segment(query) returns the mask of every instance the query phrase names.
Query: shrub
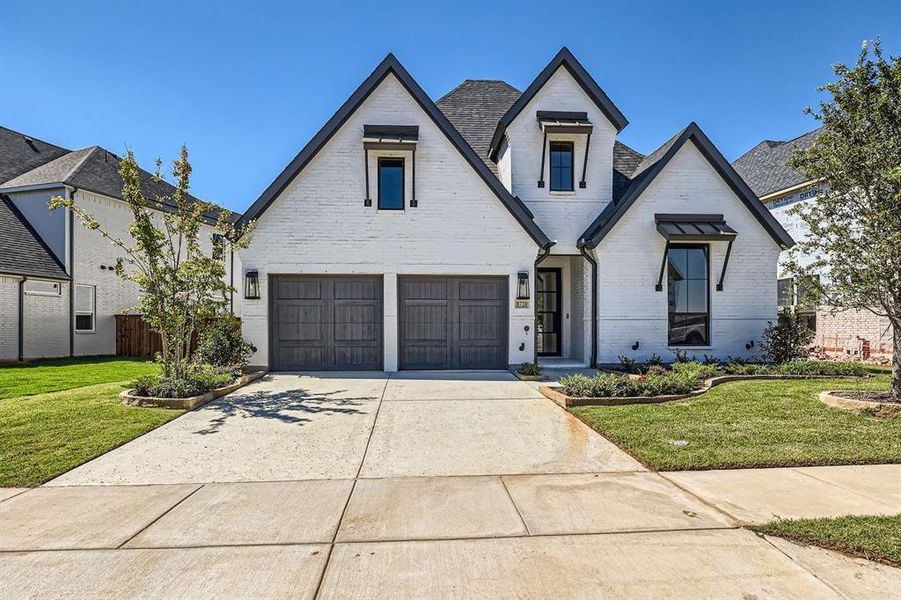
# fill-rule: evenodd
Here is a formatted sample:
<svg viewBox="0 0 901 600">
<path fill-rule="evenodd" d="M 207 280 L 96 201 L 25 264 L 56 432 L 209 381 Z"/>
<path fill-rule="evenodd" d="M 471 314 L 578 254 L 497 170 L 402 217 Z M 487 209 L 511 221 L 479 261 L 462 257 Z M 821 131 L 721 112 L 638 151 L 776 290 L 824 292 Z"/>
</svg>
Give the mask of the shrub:
<svg viewBox="0 0 901 600">
<path fill-rule="evenodd" d="M 706 354 L 703 355 L 703 361 L 702 361 L 704 365 L 711 365 L 719 367 L 722 365 L 722 361 L 715 356 Z"/>
<path fill-rule="evenodd" d="M 658 366 L 663 366 L 664 364 L 662 357 L 661 357 L 655 353 L 651 355 L 651 356 L 646 363 L 647 367 Z"/>
<path fill-rule="evenodd" d="M 849 362 L 807 361 L 792 361 L 773 366 L 774 373 L 789 375 L 813 375 L 846 376 L 867 376 L 868 372 L 865 366 L 859 363 Z"/>
<path fill-rule="evenodd" d="M 689 358 L 687 350 L 682 349 L 672 350 L 675 357 L 675 363 L 687 363 L 692 362 L 693 359 Z"/>
<path fill-rule="evenodd" d="M 219 318 L 210 322 L 199 336 L 198 344 L 193 357 L 195 363 L 204 363 L 217 367 L 219 371 L 227 370 L 237 375 L 247 364 L 252 354 L 256 351 L 255 347 L 243 338 L 238 319 L 229 316 Z"/>
<path fill-rule="evenodd" d="M 692 377 L 684 374 L 669 373 L 665 375 L 651 375 L 635 378 L 624 376 L 604 374 L 599 374 L 592 378 L 584 375 L 573 375 L 561 378 L 560 382 L 565 394 L 576 397 L 590 397 L 599 398 L 622 397 L 655 396 L 687 393 L 700 387 L 698 381 Z"/>
<path fill-rule="evenodd" d="M 224 373 L 200 372 L 189 375 L 183 379 L 169 378 L 162 376 L 144 376 L 135 380 L 132 385 L 135 394 L 139 396 L 166 398 L 184 398 L 201 395 L 216 388 L 226 386 L 234 380 L 230 374 Z"/>
<path fill-rule="evenodd" d="M 695 380 L 702 381 L 721 374 L 720 370 L 717 366 L 698 363 L 699 362 L 680 362 L 672 365 L 672 371 L 676 374 L 694 378 Z"/>
<path fill-rule="evenodd" d="M 788 312 L 781 312 L 775 324 L 771 322 L 765 328 L 760 346 L 762 351 L 769 359 L 778 364 L 806 358 L 808 354 L 807 347 L 814 335 L 795 314 Z"/>
<path fill-rule="evenodd" d="M 740 359 L 738 360 L 734 360 L 723 367 L 723 371 L 728 374 L 737 375 L 751 375 L 766 374 L 769 370 L 765 365 L 753 363 L 748 363 Z"/>
<path fill-rule="evenodd" d="M 537 376 L 541 374 L 541 366 L 536 363 L 524 362 L 526 363 L 522 363 L 518 369 L 518 373 L 525 376 Z"/>
<path fill-rule="evenodd" d="M 637 368 L 636 359 L 622 355 L 618 356 L 618 358 L 621 368 L 624 372 L 631 373 L 637 373 L 639 369 Z"/>
</svg>

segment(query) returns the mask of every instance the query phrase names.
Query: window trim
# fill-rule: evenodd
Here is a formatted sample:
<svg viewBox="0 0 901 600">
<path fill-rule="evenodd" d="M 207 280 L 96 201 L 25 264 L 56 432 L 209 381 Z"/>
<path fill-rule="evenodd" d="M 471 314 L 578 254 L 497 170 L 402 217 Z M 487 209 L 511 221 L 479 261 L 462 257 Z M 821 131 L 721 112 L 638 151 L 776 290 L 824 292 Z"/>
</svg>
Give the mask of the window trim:
<svg viewBox="0 0 901 600">
<path fill-rule="evenodd" d="M 96 286 L 88 284 L 73 284 L 73 294 L 77 294 L 77 290 L 79 287 L 91 289 L 91 311 L 80 311 L 74 308 L 75 302 L 73 302 L 73 328 L 75 333 L 84 334 L 95 333 L 96 331 L 97 310 L 96 301 Z M 88 313 L 91 317 L 91 329 L 78 329 L 77 318 L 80 315 L 87 315 Z"/>
<path fill-rule="evenodd" d="M 548 142 L 549 181 L 548 186 L 550 192 L 567 193 L 575 193 L 575 142 L 566 140 L 552 140 Z M 554 187 L 552 155 L 556 146 L 567 146 L 571 157 L 569 188 L 563 189 Z"/>
<path fill-rule="evenodd" d="M 669 251 L 676 249 L 704 249 L 706 264 L 706 303 L 705 320 L 706 338 L 703 342 L 698 344 L 684 343 L 673 344 L 671 340 L 671 318 L 669 295 L 669 279 L 667 276 L 667 346 L 670 348 L 713 348 L 711 321 L 711 293 L 710 289 L 711 277 L 710 267 L 711 257 L 711 251 L 710 244 L 684 244 L 672 243 L 667 251 L 666 262 L 668 272 L 669 260 Z M 678 313 L 681 314 L 698 314 L 696 313 Z"/>
<path fill-rule="evenodd" d="M 382 211 L 404 211 L 406 207 L 406 162 L 405 157 L 389 156 L 379 156 L 377 159 L 377 189 L 378 195 L 377 206 L 377 210 Z M 382 201 L 382 190 L 381 186 L 382 176 L 382 163 L 385 161 L 399 161 L 401 172 L 401 206 L 397 208 L 387 207 L 383 206 Z"/>
</svg>

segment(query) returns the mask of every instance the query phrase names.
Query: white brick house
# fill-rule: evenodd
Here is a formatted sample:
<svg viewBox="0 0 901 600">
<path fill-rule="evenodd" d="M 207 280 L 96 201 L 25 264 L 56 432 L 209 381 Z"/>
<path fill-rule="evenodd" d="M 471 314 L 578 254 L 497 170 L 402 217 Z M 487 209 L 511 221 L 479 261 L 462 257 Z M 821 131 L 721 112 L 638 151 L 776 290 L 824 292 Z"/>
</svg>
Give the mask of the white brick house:
<svg viewBox="0 0 901 600">
<path fill-rule="evenodd" d="M 694 355 L 754 356 L 763 329 L 776 313 L 776 271 L 779 252 L 794 243 L 694 122 L 650 155 L 642 155 L 615 140 L 628 121 L 576 59 L 564 47 L 522 94 L 505 82 L 468 80 L 434 103 L 392 54 L 388 55 L 241 218 L 258 222 L 252 245 L 240 254 L 250 292 L 242 308 L 244 333 L 259 349 L 252 362 L 278 370 L 339 369 L 501 368 L 527 361 L 577 365 L 614 363 L 621 354 L 643 361 L 655 353 L 669 360 L 681 348 Z"/>
<path fill-rule="evenodd" d="M 122 182 L 118 175 L 119 159 L 113 154 L 97 146 L 71 151 L 0 126 L 0 222 L 3 226 L 0 236 L 0 361 L 69 356 L 110 355 L 116 352 L 116 332 L 115 315 L 132 310 L 140 297 L 136 285 L 117 276 L 113 269 L 120 252 L 96 231 L 85 229 L 66 208 L 51 212 L 47 205 L 53 196 L 74 198 L 77 204 L 96 217 L 104 229 L 125 240 L 132 218 L 127 205 L 119 198 Z M 171 193 L 171 188 L 161 189 L 148 173 L 141 172 L 146 194 Z M 240 295 L 235 294 L 235 314 L 240 312 Z M 232 261 L 227 257 L 226 269 L 232 269 Z M 235 257 L 235 270 L 240 271 L 239 259 Z M 213 232 L 210 225 L 204 238 Z"/>
</svg>

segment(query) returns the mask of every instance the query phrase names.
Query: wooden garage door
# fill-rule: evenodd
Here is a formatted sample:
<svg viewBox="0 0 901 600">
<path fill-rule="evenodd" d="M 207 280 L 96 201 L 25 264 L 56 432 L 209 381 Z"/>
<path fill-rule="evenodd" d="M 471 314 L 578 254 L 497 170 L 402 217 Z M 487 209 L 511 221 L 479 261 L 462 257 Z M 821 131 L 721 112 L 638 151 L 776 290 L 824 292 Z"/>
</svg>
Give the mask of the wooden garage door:
<svg viewBox="0 0 901 600">
<path fill-rule="evenodd" d="M 383 323 L 382 300 L 382 278 L 377 276 L 276 276 L 272 278 L 270 339 L 271 369 L 279 370 L 382 370 L 382 329 Z"/>
<path fill-rule="evenodd" d="M 404 369 L 503 369 L 508 367 L 507 277 L 458 277 L 408 276 L 398 278 L 399 313 L 399 368 Z"/>
</svg>

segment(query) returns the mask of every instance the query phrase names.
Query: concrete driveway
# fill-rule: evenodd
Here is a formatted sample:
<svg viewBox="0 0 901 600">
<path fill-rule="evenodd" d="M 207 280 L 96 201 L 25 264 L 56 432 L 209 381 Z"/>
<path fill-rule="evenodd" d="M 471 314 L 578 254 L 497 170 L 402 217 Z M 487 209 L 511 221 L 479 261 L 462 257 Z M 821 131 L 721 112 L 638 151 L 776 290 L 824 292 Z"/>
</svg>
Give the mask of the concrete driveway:
<svg viewBox="0 0 901 600">
<path fill-rule="evenodd" d="M 609 442 L 508 373 L 463 373 L 274 375 L 178 419 L 39 488 L 0 493 L 0 597 L 402 597 L 804 597 L 881 596 L 901 584 L 899 572 L 829 553 L 766 540 L 738 527 L 737 519 L 693 493 L 646 469 Z"/>
</svg>

